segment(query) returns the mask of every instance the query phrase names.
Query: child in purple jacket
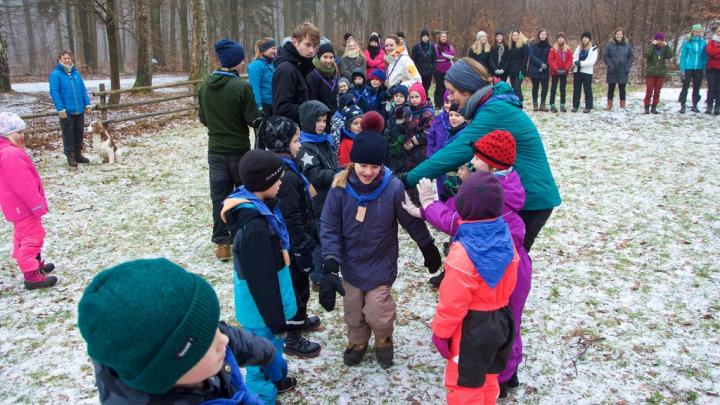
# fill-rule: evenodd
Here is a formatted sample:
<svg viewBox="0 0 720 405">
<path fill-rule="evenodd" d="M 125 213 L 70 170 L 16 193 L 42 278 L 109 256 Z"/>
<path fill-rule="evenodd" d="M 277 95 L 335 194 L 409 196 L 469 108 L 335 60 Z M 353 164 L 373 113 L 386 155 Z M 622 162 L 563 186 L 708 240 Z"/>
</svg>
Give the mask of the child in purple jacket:
<svg viewBox="0 0 720 405">
<path fill-rule="evenodd" d="M 475 155 L 471 163 L 475 170 L 489 171 L 497 176 L 504 190 L 504 202 L 503 217 L 509 226 L 514 243 L 520 257 L 517 276 L 517 284 L 511 296 L 509 305 L 514 316 L 516 338 L 505 369 L 498 377 L 501 389 L 500 397 L 507 397 L 507 390 L 518 386 L 517 368 L 522 359 L 522 344 L 520 329 L 523 309 L 531 287 L 532 265 L 529 255 L 524 247 L 525 229 L 524 223 L 518 214 L 525 202 L 525 192 L 519 176 L 512 166 L 515 161 L 516 151 L 514 138 L 508 131 L 496 130 L 480 138 L 473 147 Z M 442 232 L 454 235 L 458 228 L 460 219 L 455 206 L 455 198 L 450 198 L 444 203 L 436 199 L 430 180 L 424 178 L 418 186 L 421 209 L 415 208 L 407 202 L 402 205 L 411 215 L 422 218 Z M 465 175 L 462 170 L 459 174 L 461 178 Z"/>
<path fill-rule="evenodd" d="M 347 328 L 348 344 L 343 355 L 343 362 L 350 367 L 361 362 L 367 349 L 371 334 L 375 334 L 375 353 L 378 363 L 384 368 L 391 367 L 393 359 L 393 324 L 396 317 L 396 306 L 390 291 L 397 276 L 397 262 L 399 253 L 398 236 L 398 223 L 403 226 L 418 245 L 423 255 L 425 267 L 432 273 L 436 272 L 442 264 L 441 256 L 423 220 L 411 216 L 402 208 L 404 186 L 384 164 L 386 152 L 385 137 L 373 130 L 365 130 L 358 134 L 353 144 L 350 155 L 352 163 L 336 176 L 326 200 L 321 217 L 321 245 L 324 276 L 320 284 L 320 303 L 328 312 L 334 309 L 336 292 L 343 296 L 344 318 Z"/>
</svg>

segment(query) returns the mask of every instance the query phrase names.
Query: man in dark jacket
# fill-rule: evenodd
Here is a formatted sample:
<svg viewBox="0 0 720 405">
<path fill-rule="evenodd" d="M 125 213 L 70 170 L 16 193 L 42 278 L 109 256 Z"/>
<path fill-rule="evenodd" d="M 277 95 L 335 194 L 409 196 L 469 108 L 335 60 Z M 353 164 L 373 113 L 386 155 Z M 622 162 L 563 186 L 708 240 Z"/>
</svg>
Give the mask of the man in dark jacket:
<svg viewBox="0 0 720 405">
<path fill-rule="evenodd" d="M 426 29 L 420 30 L 420 41 L 413 46 L 411 53 L 411 58 L 414 62 L 422 79 L 422 84 L 425 90 L 426 94 L 429 94 L 429 88 L 432 82 L 433 74 L 435 67 L 435 52 L 434 47 L 430 41 L 429 31 Z"/>
<path fill-rule="evenodd" d="M 210 195 L 213 207 L 213 227 L 212 242 L 217 245 L 215 253 L 217 258 L 224 261 L 230 259 L 232 239 L 226 225 L 220 218 L 223 200 L 237 187 L 241 185 L 238 166 L 243 155 L 250 149 L 249 126 L 262 115 L 256 106 L 250 84 L 246 80 L 239 78 L 238 71 L 245 57 L 243 48 L 235 42 L 227 39 L 221 39 L 215 45 L 215 50 L 222 67 L 214 71 L 201 86 L 198 92 L 200 122 L 208 128 L 208 155 L 210 186 Z"/>
<path fill-rule="evenodd" d="M 306 77 L 314 68 L 312 60 L 316 53 L 320 42 L 319 30 L 311 23 L 307 22 L 297 26 L 293 31 L 291 41 L 287 42 L 280 50 L 274 62 L 276 69 L 272 81 L 273 114 L 286 117 L 300 124 L 298 111 L 301 104 L 309 99 L 309 92 Z"/>
</svg>

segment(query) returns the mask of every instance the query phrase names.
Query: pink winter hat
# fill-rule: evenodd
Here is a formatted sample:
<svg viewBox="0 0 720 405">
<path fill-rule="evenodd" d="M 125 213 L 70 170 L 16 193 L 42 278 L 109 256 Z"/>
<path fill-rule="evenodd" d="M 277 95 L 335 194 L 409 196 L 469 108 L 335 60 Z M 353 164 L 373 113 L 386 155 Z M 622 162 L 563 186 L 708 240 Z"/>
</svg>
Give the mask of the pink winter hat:
<svg viewBox="0 0 720 405">
<path fill-rule="evenodd" d="M 659 41 L 664 41 L 665 39 L 664 33 L 662 32 L 656 32 L 654 36 L 654 40 Z"/>
<path fill-rule="evenodd" d="M 0 136 L 5 137 L 9 134 L 22 131 L 26 129 L 26 125 L 24 121 L 17 114 L 10 112 L 0 112 Z"/>
<path fill-rule="evenodd" d="M 421 100 L 420 105 L 421 105 L 425 104 L 427 100 L 427 96 L 425 90 L 421 82 L 414 82 L 410 87 L 408 93 L 415 92 L 417 92 L 420 96 Z"/>
</svg>

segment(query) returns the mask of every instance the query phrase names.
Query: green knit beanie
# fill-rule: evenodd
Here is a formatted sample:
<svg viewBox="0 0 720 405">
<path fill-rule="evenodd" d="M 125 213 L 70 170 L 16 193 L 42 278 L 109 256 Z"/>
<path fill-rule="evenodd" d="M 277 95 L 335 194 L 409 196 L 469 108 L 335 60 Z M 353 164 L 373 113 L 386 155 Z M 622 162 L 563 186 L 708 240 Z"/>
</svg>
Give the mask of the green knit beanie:
<svg viewBox="0 0 720 405">
<path fill-rule="evenodd" d="M 214 338 L 219 319 L 219 303 L 215 292 L 210 284 L 202 278 L 165 259 L 161 258 L 126 262 L 100 272 L 85 290 L 78 306 L 78 327 L 88 346 L 88 354 L 93 360 L 114 370 L 125 384 L 142 392 L 160 394 L 169 391 L 179 378 L 194 366 L 206 353 Z"/>
<path fill-rule="evenodd" d="M 694 24 L 691 29 L 691 33 L 693 31 L 702 31 L 703 29 L 701 24 Z"/>
</svg>

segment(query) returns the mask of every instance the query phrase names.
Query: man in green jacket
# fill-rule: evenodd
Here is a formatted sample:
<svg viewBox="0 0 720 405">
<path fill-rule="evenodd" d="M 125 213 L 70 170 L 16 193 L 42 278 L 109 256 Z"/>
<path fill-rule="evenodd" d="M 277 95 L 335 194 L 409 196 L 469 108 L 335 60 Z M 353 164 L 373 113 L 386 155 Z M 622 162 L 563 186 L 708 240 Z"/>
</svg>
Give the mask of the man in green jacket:
<svg viewBox="0 0 720 405">
<path fill-rule="evenodd" d="M 653 113 L 658 115 L 657 107 L 660 97 L 660 92 L 663 86 L 667 71 L 666 61 L 672 59 L 674 55 L 673 51 L 665 41 L 664 32 L 657 32 L 654 37 L 653 41 L 646 46 L 644 52 L 644 56 L 646 60 L 646 92 L 644 100 L 645 114 Z"/>
<path fill-rule="evenodd" d="M 223 201 L 231 194 L 234 189 L 242 184 L 239 174 L 239 161 L 250 148 L 249 126 L 262 115 L 256 106 L 250 84 L 239 77 L 238 72 L 243 63 L 245 55 L 241 45 L 228 39 L 220 39 L 214 46 L 221 67 L 213 72 L 201 86 L 198 92 L 200 122 L 208 128 L 208 153 L 210 192 L 213 208 L 213 227 L 212 242 L 217 245 L 215 253 L 218 259 L 225 261 L 231 258 L 232 238 L 226 225 L 220 218 Z"/>
<path fill-rule="evenodd" d="M 515 168 L 520 176 L 526 192 L 526 203 L 519 213 L 526 225 L 525 247 L 529 251 L 538 233 L 552 213 L 553 208 L 561 205 L 561 198 L 550 168 L 540 134 L 529 116 L 521 109 L 521 105 L 510 86 L 505 82 L 489 83 L 490 77 L 481 77 L 475 69 L 470 67 L 474 61 L 464 58 L 453 66 L 446 76 L 446 84 L 455 101 L 459 104 L 466 119 L 471 120 L 468 126 L 455 139 L 407 174 L 405 180 L 406 186 L 415 186 L 421 178 L 436 178 L 454 170 L 473 159 L 472 146 L 478 139 L 495 130 L 507 130 L 515 137 L 517 154 Z"/>
</svg>

